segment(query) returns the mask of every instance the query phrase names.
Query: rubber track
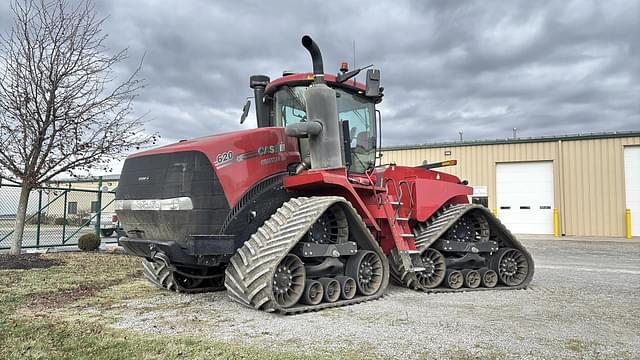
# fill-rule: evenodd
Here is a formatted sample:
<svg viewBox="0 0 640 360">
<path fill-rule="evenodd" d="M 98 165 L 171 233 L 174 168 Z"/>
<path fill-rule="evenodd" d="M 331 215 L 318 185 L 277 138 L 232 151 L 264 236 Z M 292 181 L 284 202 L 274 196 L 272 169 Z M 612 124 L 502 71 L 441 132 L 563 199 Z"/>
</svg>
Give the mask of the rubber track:
<svg viewBox="0 0 640 360">
<path fill-rule="evenodd" d="M 385 272 L 383 283 L 377 293 L 370 296 L 357 296 L 353 299 L 315 305 L 309 305 L 297 304 L 289 308 L 281 308 L 273 297 L 272 283 L 273 273 L 283 257 L 287 255 L 318 218 L 332 205 L 342 203 L 343 207 L 348 218 L 357 219 L 349 226 L 359 225 L 370 235 L 360 217 L 350 203 L 343 198 L 331 196 L 332 197 L 304 197 L 294 198 L 284 203 L 244 244 L 231 259 L 226 269 L 225 284 L 227 292 L 231 299 L 249 307 L 269 312 L 277 312 L 285 314 L 299 313 L 352 304 L 375 299 L 381 297 L 388 284 L 388 266 L 386 258 L 372 236 L 367 236 L 365 249 L 377 252 L 383 261 Z M 358 238 L 359 242 L 366 240 Z"/>
<path fill-rule="evenodd" d="M 188 289 L 181 286 L 175 281 L 172 268 L 163 262 L 150 261 L 145 259 L 142 261 L 143 267 L 143 273 L 146 279 L 154 285 L 159 288 L 182 293 L 199 293 L 224 290 L 224 286 L 206 287 L 197 287 L 192 289 Z"/>
<path fill-rule="evenodd" d="M 415 272 L 406 271 L 403 263 L 399 253 L 394 248 L 389 255 L 390 276 L 397 284 L 401 284 L 406 287 L 415 290 L 422 290 L 422 287 L 419 283 Z"/>
<path fill-rule="evenodd" d="M 150 282 L 154 285 L 159 288 L 166 289 L 172 291 L 177 291 L 177 287 L 175 281 L 169 268 L 166 264 L 160 262 L 150 261 L 144 259 L 142 263 L 143 265 L 143 273 L 145 277 Z"/>
<path fill-rule="evenodd" d="M 415 284 L 416 279 L 414 274 L 404 270 L 402 264 L 393 260 L 400 260 L 399 257 L 394 258 L 394 251 L 390 256 L 390 263 L 391 275 L 394 280 L 403 286 L 427 292 L 457 292 L 474 291 L 497 290 L 508 290 L 525 289 L 531 281 L 534 271 L 534 264 L 533 259 L 530 254 L 497 217 L 494 216 L 488 209 L 481 205 L 475 204 L 458 204 L 440 210 L 424 223 L 418 223 L 414 228 L 415 242 L 417 250 L 421 251 L 428 248 L 436 241 L 457 221 L 466 213 L 472 210 L 482 212 L 488 221 L 492 232 L 497 232 L 500 238 L 500 248 L 508 247 L 515 248 L 521 251 L 527 258 L 529 266 L 529 272 L 527 278 L 520 285 L 510 287 L 499 284 L 493 288 L 483 288 L 485 287 L 452 289 L 445 287 L 443 282 L 439 287 L 428 289 L 423 289 Z"/>
</svg>

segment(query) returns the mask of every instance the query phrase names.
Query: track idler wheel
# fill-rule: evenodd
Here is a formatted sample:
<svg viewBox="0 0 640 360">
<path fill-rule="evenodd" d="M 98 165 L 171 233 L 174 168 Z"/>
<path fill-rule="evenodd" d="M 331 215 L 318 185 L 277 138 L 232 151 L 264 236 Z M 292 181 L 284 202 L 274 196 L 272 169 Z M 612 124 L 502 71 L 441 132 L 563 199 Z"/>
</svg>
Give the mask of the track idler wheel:
<svg viewBox="0 0 640 360">
<path fill-rule="evenodd" d="M 345 271 L 346 275 L 355 279 L 358 292 L 363 295 L 367 296 L 375 294 L 380 288 L 383 282 L 384 269 L 382 260 L 376 252 L 365 250 L 361 250 L 348 259 Z"/>
<path fill-rule="evenodd" d="M 299 301 L 302 296 L 305 289 L 305 277 L 306 277 L 304 265 L 298 256 L 291 254 L 287 254 L 281 261 L 275 270 L 272 281 L 272 287 L 275 300 L 281 307 L 286 308 L 293 306 Z"/>
<path fill-rule="evenodd" d="M 330 278 L 320 278 L 319 280 L 323 287 L 324 293 L 323 300 L 327 302 L 334 302 L 338 300 L 341 296 L 341 292 L 340 283 L 336 279 Z"/>
<path fill-rule="evenodd" d="M 499 278 L 502 283 L 508 286 L 518 286 L 524 282 L 529 272 L 529 264 L 527 259 L 521 251 L 513 248 L 503 248 L 493 255 L 491 259 L 491 269 L 497 272 Z"/>
<path fill-rule="evenodd" d="M 464 286 L 468 288 L 477 288 L 480 286 L 481 282 L 481 277 L 478 271 L 477 270 L 467 269 L 468 270 L 463 270 L 462 273 L 464 277 Z"/>
<path fill-rule="evenodd" d="M 356 282 L 353 278 L 346 276 L 336 276 L 336 280 L 339 282 L 341 291 L 340 295 L 342 299 L 347 300 L 351 299 L 356 296 L 357 288 Z"/>
<path fill-rule="evenodd" d="M 445 278 L 446 270 L 445 258 L 440 252 L 434 249 L 427 249 L 422 252 L 421 256 L 425 270 L 416 272 L 416 277 L 421 287 L 425 289 L 430 289 L 439 286 Z"/>
<path fill-rule="evenodd" d="M 316 280 L 306 280 L 305 283 L 304 292 L 302 296 L 301 301 L 302 302 L 309 305 L 317 305 L 322 301 L 324 294 L 322 283 Z"/>
<path fill-rule="evenodd" d="M 489 288 L 492 288 L 496 286 L 498 282 L 498 277 L 497 273 L 493 270 L 489 269 L 482 269 L 480 271 L 479 270 L 482 281 L 482 286 Z"/>
<path fill-rule="evenodd" d="M 445 281 L 446 286 L 452 289 L 457 289 L 461 288 L 464 284 L 464 277 L 461 271 L 457 270 L 449 269 L 451 270 L 447 270 L 446 274 Z"/>
</svg>

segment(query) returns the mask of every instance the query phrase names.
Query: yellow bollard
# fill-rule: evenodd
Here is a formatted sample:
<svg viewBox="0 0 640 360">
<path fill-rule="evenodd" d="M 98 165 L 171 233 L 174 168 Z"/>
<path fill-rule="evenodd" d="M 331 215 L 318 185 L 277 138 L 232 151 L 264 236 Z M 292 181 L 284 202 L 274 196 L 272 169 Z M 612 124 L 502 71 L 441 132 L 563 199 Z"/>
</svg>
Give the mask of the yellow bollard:
<svg viewBox="0 0 640 360">
<path fill-rule="evenodd" d="M 554 237 L 558 237 L 559 235 L 559 222 L 558 209 L 556 208 L 554 208 L 553 213 L 554 231 Z"/>
<path fill-rule="evenodd" d="M 626 237 L 627 239 L 631 239 L 632 237 L 631 218 L 631 213 L 630 209 L 627 208 L 625 212 L 626 224 Z"/>
</svg>

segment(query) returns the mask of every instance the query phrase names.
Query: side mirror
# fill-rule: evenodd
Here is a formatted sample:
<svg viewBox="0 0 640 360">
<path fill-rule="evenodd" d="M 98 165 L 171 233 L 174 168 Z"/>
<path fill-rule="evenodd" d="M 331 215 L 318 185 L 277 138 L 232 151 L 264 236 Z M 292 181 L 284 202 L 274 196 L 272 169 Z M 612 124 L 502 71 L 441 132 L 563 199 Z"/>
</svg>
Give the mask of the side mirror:
<svg viewBox="0 0 640 360">
<path fill-rule="evenodd" d="M 366 75 L 366 84 L 365 95 L 369 97 L 375 97 L 380 95 L 380 70 L 376 69 L 368 69 Z"/>
<path fill-rule="evenodd" d="M 243 107 L 243 111 L 240 120 L 240 124 L 243 124 L 247 117 L 251 106 L 251 101 L 249 98 Z"/>
</svg>

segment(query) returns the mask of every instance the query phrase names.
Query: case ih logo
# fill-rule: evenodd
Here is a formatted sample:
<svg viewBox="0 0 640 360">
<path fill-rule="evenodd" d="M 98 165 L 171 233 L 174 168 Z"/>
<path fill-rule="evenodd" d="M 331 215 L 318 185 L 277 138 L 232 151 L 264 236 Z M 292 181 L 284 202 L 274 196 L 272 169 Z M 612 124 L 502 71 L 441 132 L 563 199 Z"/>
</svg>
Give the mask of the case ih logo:
<svg viewBox="0 0 640 360">
<path fill-rule="evenodd" d="M 277 153 L 286 151 L 285 150 L 285 144 L 283 143 L 279 143 L 279 144 L 267 146 L 263 146 L 258 148 L 258 155 L 260 156 L 264 155 Z"/>
<path fill-rule="evenodd" d="M 233 153 L 229 151 L 218 154 L 216 158 L 216 167 L 219 169 L 227 166 L 232 164 L 232 163 L 239 162 L 253 158 L 261 156 L 276 154 L 285 152 L 286 147 L 284 142 L 278 144 L 261 146 L 256 150 L 237 155 L 234 162 L 233 159 Z M 261 165 L 265 165 L 271 163 L 276 162 L 281 160 L 280 157 L 273 157 L 261 160 Z"/>
</svg>

